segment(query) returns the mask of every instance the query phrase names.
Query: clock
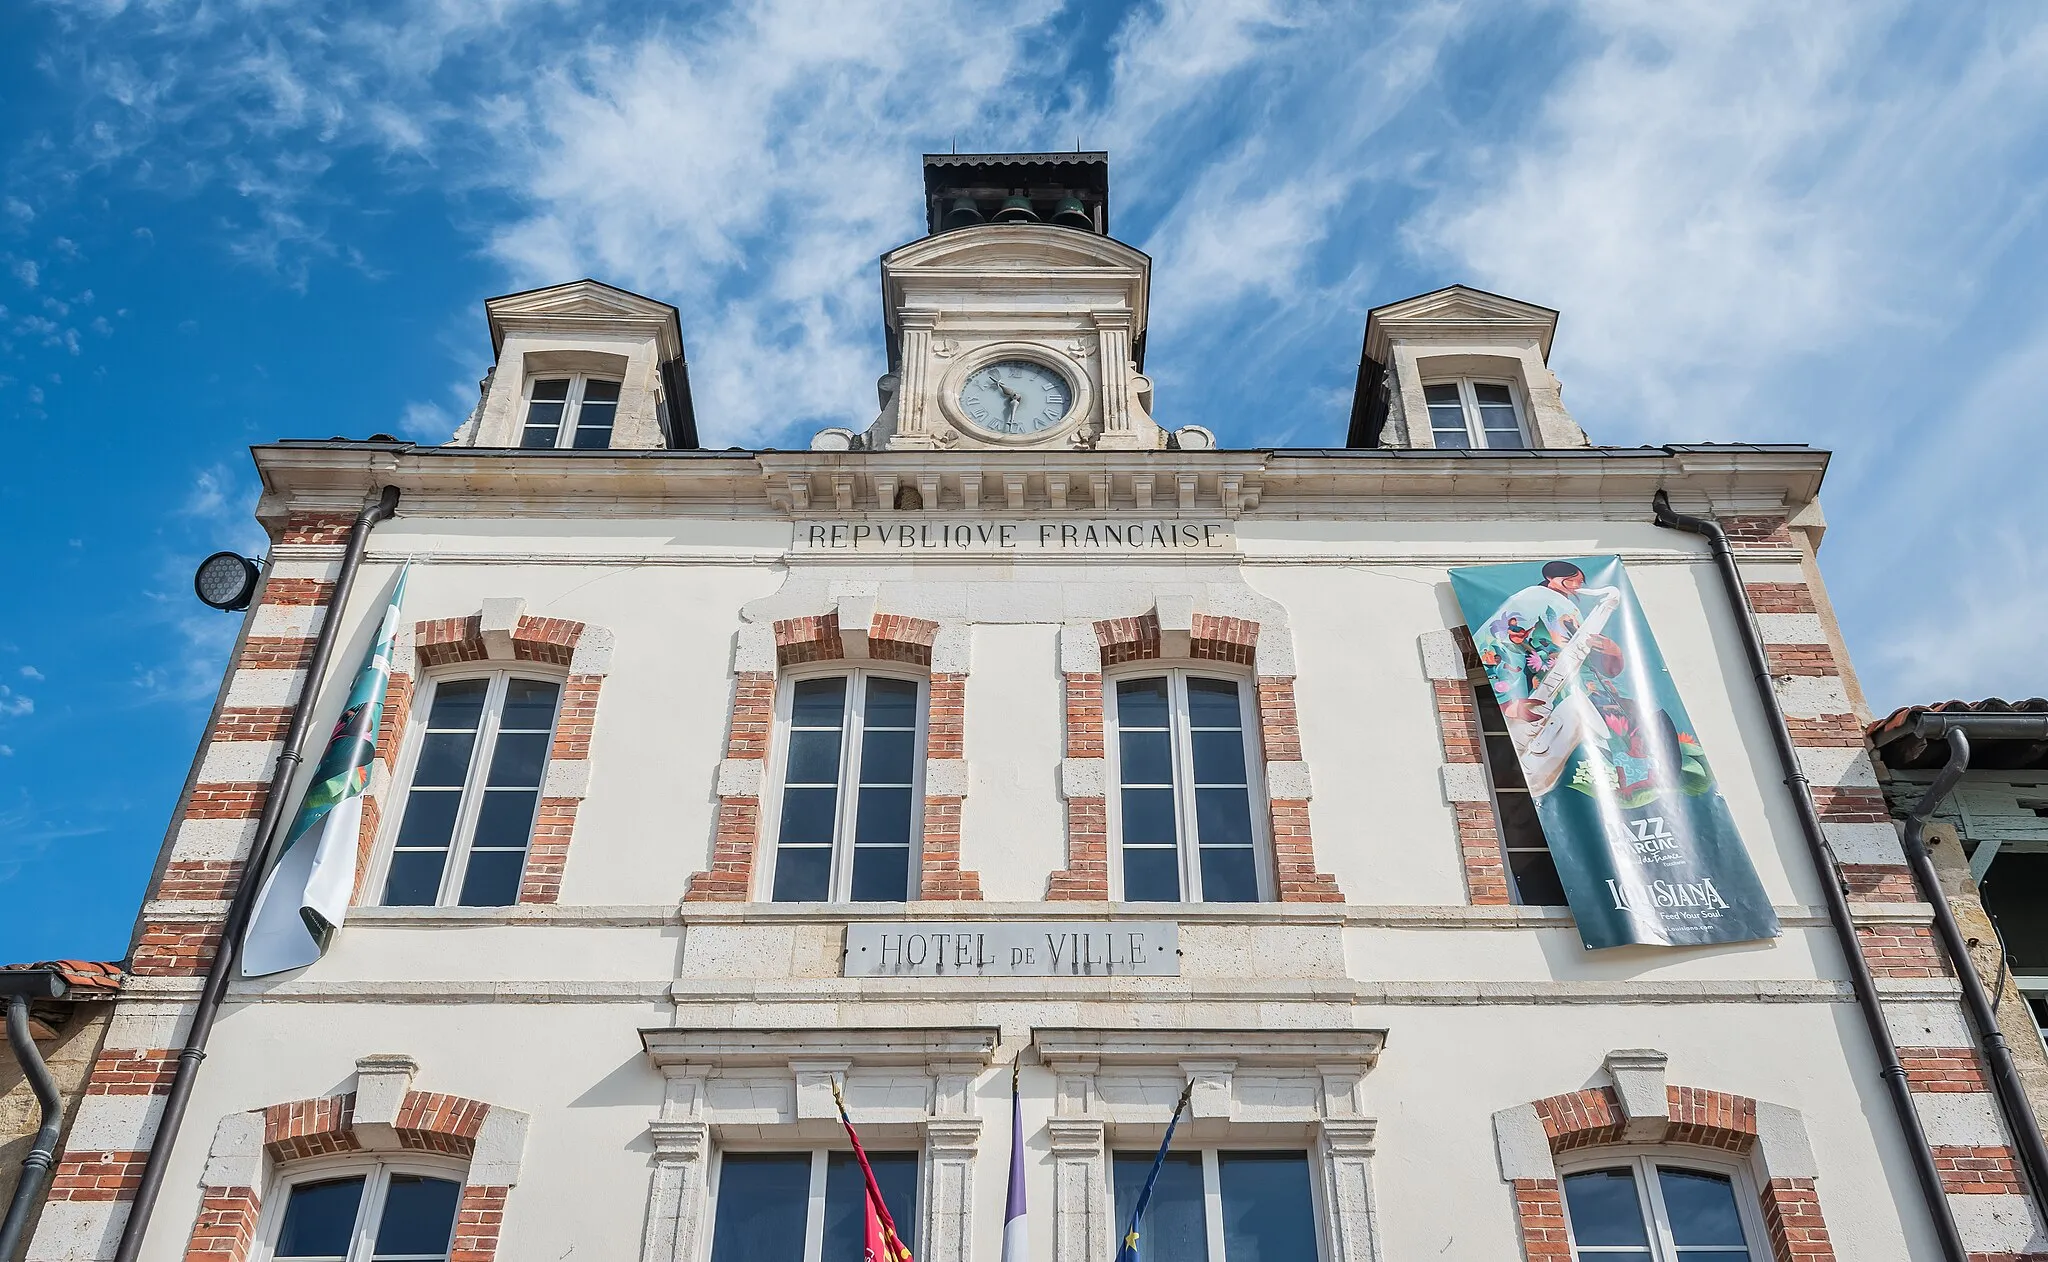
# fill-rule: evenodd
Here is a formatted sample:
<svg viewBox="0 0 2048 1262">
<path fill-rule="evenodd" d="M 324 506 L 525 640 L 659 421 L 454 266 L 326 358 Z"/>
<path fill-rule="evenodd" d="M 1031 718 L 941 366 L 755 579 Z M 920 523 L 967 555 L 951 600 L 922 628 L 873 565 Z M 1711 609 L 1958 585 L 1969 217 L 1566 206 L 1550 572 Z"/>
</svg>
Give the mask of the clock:
<svg viewBox="0 0 2048 1262">
<path fill-rule="evenodd" d="M 996 435 L 1021 436 L 1044 432 L 1066 419 L 1072 404 L 1072 390 L 1064 375 L 1049 367 L 1029 359 L 1000 359 L 973 369 L 960 387 L 959 402 L 961 410 L 977 427 Z"/>
</svg>

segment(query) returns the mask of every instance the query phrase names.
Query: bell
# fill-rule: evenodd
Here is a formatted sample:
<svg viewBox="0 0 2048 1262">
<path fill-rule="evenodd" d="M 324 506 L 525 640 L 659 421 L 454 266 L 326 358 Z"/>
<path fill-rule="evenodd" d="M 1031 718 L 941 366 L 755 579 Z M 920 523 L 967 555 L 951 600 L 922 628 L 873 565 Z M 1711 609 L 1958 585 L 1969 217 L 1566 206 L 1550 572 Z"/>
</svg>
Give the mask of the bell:
<svg viewBox="0 0 2048 1262">
<path fill-rule="evenodd" d="M 983 222 L 983 217 L 973 199 L 965 197 L 955 198 L 950 204 L 941 223 L 942 230 L 950 230 L 976 225 Z"/>
<path fill-rule="evenodd" d="M 1005 199 L 1004 203 L 994 216 L 994 221 L 1000 223 L 1027 223 L 1038 222 L 1038 217 L 1029 199 L 1021 195 L 1014 195 Z"/>
<path fill-rule="evenodd" d="M 1059 200 L 1054 209 L 1050 222 L 1056 225 L 1092 232 L 1095 226 L 1092 218 L 1088 213 L 1080 199 L 1070 196 Z"/>
</svg>

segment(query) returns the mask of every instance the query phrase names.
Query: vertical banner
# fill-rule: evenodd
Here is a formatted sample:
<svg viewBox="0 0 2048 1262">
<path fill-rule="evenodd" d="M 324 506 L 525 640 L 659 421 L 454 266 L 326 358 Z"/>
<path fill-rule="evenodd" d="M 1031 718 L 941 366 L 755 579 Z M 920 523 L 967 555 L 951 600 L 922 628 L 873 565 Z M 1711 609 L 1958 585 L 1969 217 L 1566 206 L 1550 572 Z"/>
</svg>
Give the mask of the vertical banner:
<svg viewBox="0 0 2048 1262">
<path fill-rule="evenodd" d="M 1591 949 L 1632 944 L 1695 945 L 1775 937 L 1779 927 L 1618 556 L 1596 556 L 1450 570 L 1451 583 L 1500 706 L 1584 944 Z"/>
</svg>

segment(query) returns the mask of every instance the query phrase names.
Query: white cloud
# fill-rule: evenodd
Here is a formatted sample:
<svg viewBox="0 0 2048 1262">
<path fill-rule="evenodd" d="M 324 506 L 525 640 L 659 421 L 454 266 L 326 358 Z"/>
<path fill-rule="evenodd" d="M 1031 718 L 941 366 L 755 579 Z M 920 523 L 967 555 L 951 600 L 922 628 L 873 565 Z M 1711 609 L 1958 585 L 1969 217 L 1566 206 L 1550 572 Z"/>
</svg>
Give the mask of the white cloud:
<svg viewBox="0 0 2048 1262">
<path fill-rule="evenodd" d="M 19 668 L 20 677 L 34 681 L 40 681 L 45 679 L 45 675 L 36 667 L 32 665 L 24 665 Z"/>
<path fill-rule="evenodd" d="M 0 718 L 16 718 L 26 716 L 34 712 L 35 704 L 33 699 L 15 692 L 6 685 L 0 685 Z"/>
<path fill-rule="evenodd" d="M 462 419 L 431 403 L 417 401 L 405 405 L 398 422 L 398 432 L 408 438 L 423 442 L 446 443 Z"/>
<path fill-rule="evenodd" d="M 37 287 L 39 283 L 39 266 L 34 260 L 16 260 L 12 267 L 12 272 L 23 285 L 32 289 Z"/>
</svg>

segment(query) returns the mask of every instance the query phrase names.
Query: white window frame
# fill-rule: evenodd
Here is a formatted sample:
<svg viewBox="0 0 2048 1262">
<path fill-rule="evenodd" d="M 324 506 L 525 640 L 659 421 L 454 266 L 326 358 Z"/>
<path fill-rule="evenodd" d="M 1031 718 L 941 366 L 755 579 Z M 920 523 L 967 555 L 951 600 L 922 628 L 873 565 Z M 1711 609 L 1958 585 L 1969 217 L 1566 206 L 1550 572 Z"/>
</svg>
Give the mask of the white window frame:
<svg viewBox="0 0 2048 1262">
<path fill-rule="evenodd" d="M 425 741 L 432 704 L 441 684 L 483 678 L 491 681 L 484 703 L 484 714 L 466 778 L 436 901 L 428 906 L 457 906 L 483 799 L 483 780 L 488 770 L 486 760 L 478 758 L 476 750 L 495 747 L 505 690 L 513 677 L 552 682 L 559 690 L 547 738 L 549 754 L 543 764 L 541 784 L 537 788 L 535 819 L 529 826 L 526 861 L 522 865 L 521 884 L 532 854 L 533 828 L 538 825 L 539 801 L 546 797 L 546 780 L 553 763 L 552 748 L 559 725 L 566 688 L 566 672 L 538 663 L 520 662 L 513 666 L 479 663 L 437 670 L 423 677 L 421 686 L 415 689 L 399 773 L 393 776 L 392 808 L 381 811 L 376 863 L 364 887 L 375 894 L 375 906 L 384 906 L 383 891 L 412 789 L 412 782 Z"/>
<path fill-rule="evenodd" d="M 1444 377 L 1424 381 L 1425 401 L 1423 418 L 1431 433 L 1432 446 L 1435 446 L 1435 423 L 1427 403 L 1426 393 L 1429 386 L 1454 385 L 1457 389 L 1470 448 L 1481 450 L 1511 450 L 1504 448 L 1491 448 L 1483 425 L 1474 387 L 1478 385 L 1496 385 L 1506 388 L 1513 407 L 1524 449 L 1534 448 L 1528 416 L 1518 384 L 1511 379 L 1491 377 Z"/>
<path fill-rule="evenodd" d="M 1161 665 L 1159 659 L 1147 659 L 1103 677 L 1103 698 L 1106 818 L 1110 847 L 1110 888 L 1112 900 L 1123 901 L 1122 765 L 1116 689 L 1120 683 L 1165 676 L 1169 682 L 1170 737 L 1174 763 L 1174 781 L 1181 903 L 1200 903 L 1199 841 L 1196 834 L 1195 791 L 1186 686 L 1189 677 L 1231 682 L 1238 688 L 1245 753 L 1248 801 L 1259 903 L 1276 901 L 1271 838 L 1271 810 L 1264 779 L 1261 712 L 1255 679 L 1231 670 Z"/>
<path fill-rule="evenodd" d="M 1199 1148 L 1202 1176 L 1207 1262 L 1226 1262 L 1220 1166 L 1222 1156 L 1233 1153 L 1301 1152 L 1307 1172 L 1313 1216 L 1312 1233 L 1318 1260 L 1329 1257 L 1328 1218 L 1324 1197 L 1323 1174 L 1324 1166 L 1317 1145 L 1311 1141 L 1298 1148 L 1290 1141 L 1232 1143 Z M 1118 1152 L 1155 1152 L 1160 1141 L 1156 1137 L 1146 1144 L 1109 1143 L 1106 1150 L 1111 1168 L 1110 1204 L 1114 1210 L 1117 1200 L 1113 1169 Z M 1121 1219 L 1111 1225 L 1118 1245 L 1130 1223 Z M 1140 1257 L 1146 1254 L 1141 1240 Z"/>
<path fill-rule="evenodd" d="M 1769 1262 L 1774 1256 L 1762 1214 L 1756 1183 L 1746 1162 L 1717 1159 L 1700 1151 L 1662 1146 L 1622 1145 L 1591 1149 L 1557 1165 L 1559 1200 L 1565 1199 L 1564 1182 L 1569 1175 L 1619 1166 L 1631 1166 L 1638 1196 L 1639 1208 L 1649 1229 L 1653 1262 L 1676 1262 L 1680 1254 L 1673 1240 L 1656 1173 L 1659 1166 L 1729 1178 L 1750 1262 Z M 1615 1254 L 1610 1248 L 1581 1249 L 1572 1232 L 1569 1202 L 1564 1201 L 1565 1223 L 1574 1262 L 1597 1262 Z M 1702 1252 L 1700 1246 L 1686 1246 L 1689 1254 Z"/>
<path fill-rule="evenodd" d="M 538 372 L 529 375 L 523 392 L 517 446 L 524 448 L 524 438 L 533 402 L 534 391 L 540 381 L 569 379 L 569 384 L 562 417 L 553 450 L 573 449 L 575 435 L 579 427 L 587 385 L 595 380 L 620 386 L 620 398 L 614 405 L 613 428 L 615 433 L 619 408 L 624 404 L 623 379 L 592 373 Z M 528 450 L 549 450 L 543 447 Z"/>
<path fill-rule="evenodd" d="M 756 896 L 762 901 L 773 901 L 775 869 L 780 857 L 783 791 L 785 787 L 795 684 L 806 680 L 844 676 L 847 681 L 847 707 L 843 729 L 827 903 L 849 903 L 859 782 L 860 735 L 865 732 L 866 679 L 876 676 L 917 685 L 915 738 L 913 743 L 909 852 L 905 901 L 914 901 L 921 886 L 921 859 L 930 696 L 930 678 L 914 669 L 892 669 L 885 665 L 857 665 L 841 660 L 778 674 L 769 781 L 764 787 L 760 830 L 764 855 Z"/>
<path fill-rule="evenodd" d="M 375 1244 L 375 1232 L 380 1222 L 391 1174 L 408 1174 L 451 1180 L 461 1187 L 467 1187 L 467 1166 L 463 1162 L 408 1154 L 402 1158 L 382 1160 L 360 1156 L 293 1163 L 273 1180 L 270 1193 L 264 1197 L 251 1262 L 269 1262 L 273 1259 L 292 1190 L 298 1185 L 362 1175 L 365 1185 L 346 1262 L 371 1262 Z M 448 1254 L 453 1253 L 453 1242 L 460 1229 L 461 1201 L 458 1196 L 456 1216 L 452 1223 Z"/>
<path fill-rule="evenodd" d="M 734 1147 L 719 1146 L 707 1186 L 707 1210 L 701 1244 L 703 1262 L 710 1262 L 717 1231 L 717 1217 L 724 1162 L 728 1155 L 752 1156 L 795 1155 L 808 1151 L 811 1157 L 810 1179 L 807 1196 L 803 1262 L 822 1262 L 828 1166 L 831 1155 L 836 1152 L 851 1153 L 851 1149 L 796 1144 L 781 1146 L 766 1142 L 760 1146 Z M 916 1257 L 924 1252 L 920 1221 L 927 1216 L 924 1202 L 927 1159 L 921 1144 L 909 1149 L 894 1147 L 884 1141 L 874 1145 L 875 1153 L 914 1152 L 917 1160 L 917 1223 L 896 1222 L 896 1229 L 913 1237 L 906 1242 Z"/>
</svg>

